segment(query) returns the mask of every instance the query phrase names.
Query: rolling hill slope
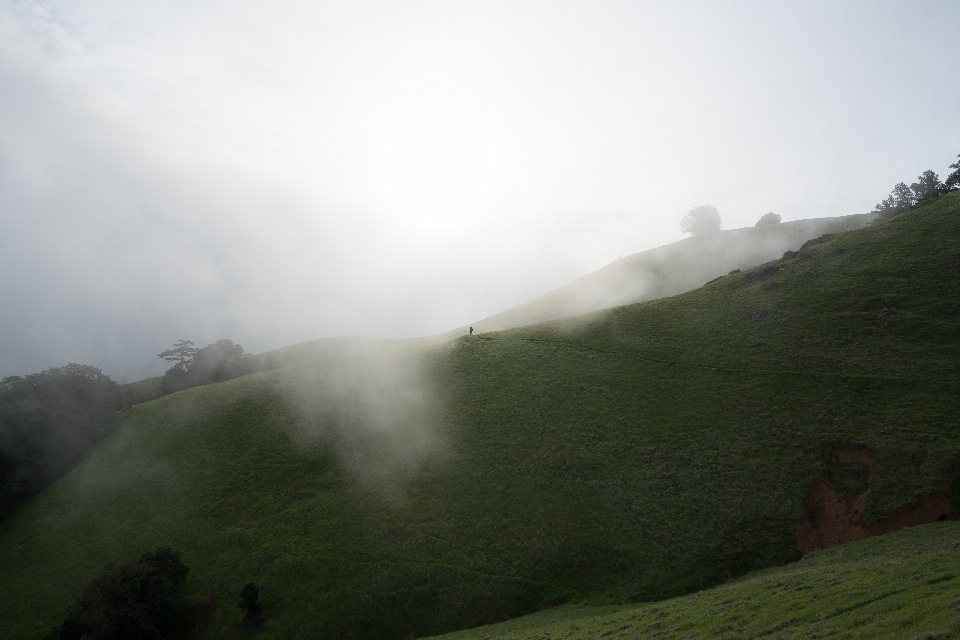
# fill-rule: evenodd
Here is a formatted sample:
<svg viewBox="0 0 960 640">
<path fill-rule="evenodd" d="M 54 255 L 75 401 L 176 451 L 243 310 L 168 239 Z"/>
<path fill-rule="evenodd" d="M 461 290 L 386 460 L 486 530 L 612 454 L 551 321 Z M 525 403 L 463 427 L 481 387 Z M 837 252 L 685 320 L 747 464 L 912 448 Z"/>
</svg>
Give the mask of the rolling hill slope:
<svg viewBox="0 0 960 640">
<path fill-rule="evenodd" d="M 472 323 L 476 331 L 495 331 L 570 317 L 615 306 L 631 304 L 684 293 L 734 269 L 746 269 L 779 257 L 787 250 L 795 249 L 812 238 L 864 227 L 872 217 L 869 213 L 844 216 L 809 219 L 758 227 L 727 230 L 708 236 L 693 237 L 625 257 L 526 303 Z M 356 347 L 361 343 L 388 340 L 353 337 L 331 337 L 313 340 L 255 355 L 256 368 L 261 371 L 284 367 Z M 469 327 L 463 326 L 437 336 L 421 338 L 426 344 L 464 335 Z"/>
<path fill-rule="evenodd" d="M 960 635 L 959 585 L 956 568 L 960 562 L 957 523 L 937 523 L 810 554 L 798 563 L 758 572 L 716 588 L 658 603 L 600 607 L 566 605 L 493 626 L 486 626 L 442 636 L 446 640 L 533 640 L 541 638 L 701 638 L 705 639 L 738 637 L 793 638 L 861 637 L 879 639 L 922 638 L 954 638 Z"/>
<path fill-rule="evenodd" d="M 680 296 L 434 345 L 402 341 L 344 349 L 301 364 L 167 396 L 135 407 L 122 427 L 88 459 L 10 518 L 0 533 L 0 600 L 9 604 L 0 634 L 13 638 L 43 637 L 87 583 L 110 562 L 128 560 L 162 545 L 182 550 L 191 598 L 214 597 L 218 603 L 202 637 L 240 637 L 237 592 L 248 580 L 260 583 L 269 623 L 262 637 L 405 638 L 489 623 L 571 599 L 597 603 L 659 599 L 708 587 L 753 569 L 794 560 L 803 552 L 918 522 L 953 518 L 959 511 L 956 478 L 960 447 L 960 193 L 928 206 L 806 248 L 793 257 L 722 278 Z"/>
<path fill-rule="evenodd" d="M 871 216 L 866 213 L 838 217 L 809 219 L 771 225 L 728 230 L 705 236 L 696 236 L 622 258 L 602 268 L 519 306 L 472 323 L 476 331 L 497 331 L 526 325 L 567 318 L 611 307 L 637 303 L 684 293 L 734 269 L 746 269 L 779 257 L 788 250 L 795 249 L 810 239 L 866 226 Z M 449 332 L 453 335 L 463 335 L 465 327 Z"/>
</svg>

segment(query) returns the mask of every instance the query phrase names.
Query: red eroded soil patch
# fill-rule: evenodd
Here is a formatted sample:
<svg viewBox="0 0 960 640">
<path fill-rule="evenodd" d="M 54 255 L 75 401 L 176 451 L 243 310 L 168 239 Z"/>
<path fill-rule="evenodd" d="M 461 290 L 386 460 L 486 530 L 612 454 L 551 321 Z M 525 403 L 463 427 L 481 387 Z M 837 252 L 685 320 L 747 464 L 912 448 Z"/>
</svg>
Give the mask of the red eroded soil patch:
<svg viewBox="0 0 960 640">
<path fill-rule="evenodd" d="M 938 488 L 919 497 L 913 504 L 906 506 L 882 519 L 869 523 L 862 522 L 868 495 L 871 489 L 875 456 L 868 449 L 833 446 L 826 449 L 824 459 L 827 470 L 824 476 L 814 482 L 807 497 L 807 515 L 796 529 L 797 549 L 804 552 L 818 550 L 912 526 L 953 519 L 954 515 L 946 492 L 952 483 L 960 474 L 960 469 L 952 470 Z"/>
</svg>

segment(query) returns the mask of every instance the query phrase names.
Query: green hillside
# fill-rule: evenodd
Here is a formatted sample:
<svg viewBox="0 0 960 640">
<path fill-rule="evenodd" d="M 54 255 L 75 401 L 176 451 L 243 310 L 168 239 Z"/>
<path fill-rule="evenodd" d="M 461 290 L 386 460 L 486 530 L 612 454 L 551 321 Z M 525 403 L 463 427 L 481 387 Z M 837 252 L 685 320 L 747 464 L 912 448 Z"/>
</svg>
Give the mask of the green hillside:
<svg viewBox="0 0 960 640">
<path fill-rule="evenodd" d="M 190 597 L 217 599 L 203 637 L 241 637 L 236 595 L 246 581 L 259 583 L 269 623 L 260 631 L 264 638 L 396 638 L 431 634 L 493 622 L 569 600 L 594 604 L 661 599 L 719 584 L 730 576 L 797 558 L 804 551 L 920 522 L 953 518 L 956 464 L 960 461 L 960 194 L 950 194 L 931 205 L 805 248 L 792 258 L 724 277 L 683 295 L 513 330 L 463 337 L 445 344 L 360 342 L 301 364 L 178 393 L 134 407 L 122 426 L 89 458 L 6 521 L 0 535 L 0 601 L 8 603 L 0 633 L 11 638 L 43 637 L 92 578 L 111 562 L 130 560 L 161 545 L 179 549 L 187 566 Z"/>
<path fill-rule="evenodd" d="M 735 269 L 746 269 L 782 256 L 785 251 L 797 248 L 810 239 L 863 227 L 872 218 L 868 213 L 836 217 L 808 219 L 770 225 L 729 230 L 697 236 L 621 258 L 600 269 L 519 306 L 472 323 L 476 331 L 497 331 L 542 322 L 567 318 L 611 307 L 642 302 L 687 292 L 716 277 Z M 448 335 L 462 335 L 468 328 L 452 330 Z"/>
<path fill-rule="evenodd" d="M 913 528 L 808 555 L 798 563 L 761 571 L 711 590 L 650 604 L 598 607 L 566 605 L 493 626 L 486 626 L 442 636 L 446 640 L 541 640 L 545 638 L 759 638 L 812 638 L 931 639 L 960 637 L 960 577 L 957 573 L 960 557 L 957 541 L 960 533 L 957 523 L 942 523 Z"/>
</svg>

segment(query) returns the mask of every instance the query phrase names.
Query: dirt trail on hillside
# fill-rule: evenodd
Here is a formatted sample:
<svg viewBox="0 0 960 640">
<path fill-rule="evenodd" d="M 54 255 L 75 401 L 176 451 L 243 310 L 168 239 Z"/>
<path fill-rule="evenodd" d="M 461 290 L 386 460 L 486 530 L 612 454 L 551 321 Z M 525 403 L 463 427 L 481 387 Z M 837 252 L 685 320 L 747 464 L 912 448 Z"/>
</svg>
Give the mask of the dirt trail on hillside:
<svg viewBox="0 0 960 640">
<path fill-rule="evenodd" d="M 868 523 L 862 522 L 867 499 L 872 486 L 875 457 L 871 451 L 861 448 L 834 446 L 827 448 L 824 455 L 826 470 L 823 476 L 814 482 L 806 498 L 807 515 L 795 531 L 797 549 L 805 552 L 818 550 L 917 525 L 955 519 L 947 492 L 955 479 L 960 476 L 960 467 L 951 471 L 937 488 L 918 497 L 914 502 L 879 520 Z"/>
</svg>

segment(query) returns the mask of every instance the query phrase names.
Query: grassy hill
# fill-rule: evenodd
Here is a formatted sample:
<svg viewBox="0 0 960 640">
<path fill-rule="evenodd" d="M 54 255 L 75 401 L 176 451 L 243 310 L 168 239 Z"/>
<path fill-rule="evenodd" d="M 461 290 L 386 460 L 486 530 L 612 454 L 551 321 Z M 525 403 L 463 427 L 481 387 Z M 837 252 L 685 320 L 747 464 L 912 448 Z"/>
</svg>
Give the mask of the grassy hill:
<svg viewBox="0 0 960 640">
<path fill-rule="evenodd" d="M 444 640 L 518 640 L 550 638 L 763 638 L 954 638 L 960 636 L 960 578 L 957 574 L 960 558 L 957 542 L 960 528 L 956 523 L 941 523 L 919 527 L 810 554 L 797 563 L 758 572 L 710 590 L 657 603 L 601 607 L 566 605 L 497 625 L 476 628 L 443 636 Z"/>
<path fill-rule="evenodd" d="M 868 214 L 809 219 L 764 226 L 721 231 L 715 234 L 696 236 L 622 258 L 596 271 L 516 307 L 473 323 L 476 331 L 496 331 L 575 316 L 611 307 L 637 303 L 687 292 L 735 269 L 746 269 L 782 256 L 788 250 L 794 250 L 810 239 L 866 226 L 870 218 Z M 449 332 L 453 335 L 463 335 L 467 327 Z"/>
<path fill-rule="evenodd" d="M 960 451 L 960 193 L 928 206 L 806 248 L 792 258 L 720 278 L 684 295 L 543 324 L 461 338 L 448 343 L 360 342 L 294 366 L 189 390 L 135 406 L 121 428 L 84 462 L 6 521 L 0 535 L 0 601 L 7 603 L 0 635 L 13 638 L 41 637 L 102 568 L 165 545 L 179 549 L 191 570 L 187 583 L 192 598 L 215 597 L 217 604 L 203 637 L 240 637 L 237 592 L 248 580 L 260 584 L 269 622 L 262 637 L 407 638 L 489 623 L 569 600 L 594 604 L 661 599 L 701 589 L 756 568 L 783 563 L 821 546 L 958 514 L 955 478 Z"/>
</svg>

